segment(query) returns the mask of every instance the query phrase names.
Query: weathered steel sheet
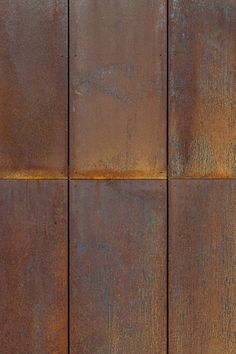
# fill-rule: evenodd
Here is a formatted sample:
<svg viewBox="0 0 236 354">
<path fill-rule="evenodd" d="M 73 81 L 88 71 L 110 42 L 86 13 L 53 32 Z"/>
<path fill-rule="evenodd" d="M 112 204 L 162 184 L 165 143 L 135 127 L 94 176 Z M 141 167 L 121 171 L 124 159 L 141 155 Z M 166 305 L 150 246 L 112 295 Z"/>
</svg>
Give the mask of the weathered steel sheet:
<svg viewBox="0 0 236 354">
<path fill-rule="evenodd" d="M 183 181 L 171 181 L 169 193 L 169 292 L 169 354 L 178 354 L 202 353 L 207 354 L 234 354 L 236 350 L 235 332 L 236 318 L 236 224 L 236 181 L 230 180 L 200 180 L 188 180 Z"/>
<path fill-rule="evenodd" d="M 0 302 L 0 353 L 34 353 L 40 354 L 51 353 L 66 354 L 68 345 L 67 316 L 67 248 L 67 181 L 0 181 L 0 277 L 1 281 Z"/>
<path fill-rule="evenodd" d="M 71 208 L 70 221 L 70 264 L 71 302 L 70 306 L 71 350 L 73 354 L 117 353 L 142 354 L 166 353 L 166 200 L 166 181 L 72 181 L 70 192 Z"/>
<path fill-rule="evenodd" d="M 36 0 L 9 0 L 1 1 L 0 12 L 0 140 L 0 178 L 64 178 L 67 174 L 67 127 L 68 123 L 67 110 L 67 30 L 67 0 L 40 1 Z"/>
<path fill-rule="evenodd" d="M 170 177 L 183 177 L 234 178 L 236 171 L 236 91 L 236 40 L 236 0 L 204 0 L 199 1 L 179 0 L 170 0 L 169 19 L 169 149 Z"/>
<path fill-rule="evenodd" d="M 167 34 L 166 27 L 166 1 L 126 0 L 122 1 L 112 0 L 93 0 L 81 1 L 71 0 L 71 29 L 71 103 L 70 107 L 71 115 L 71 129 L 70 133 L 71 147 L 70 151 L 71 169 L 71 178 L 109 178 L 113 179 L 128 178 L 164 178 L 166 174 L 166 41 Z"/>
</svg>

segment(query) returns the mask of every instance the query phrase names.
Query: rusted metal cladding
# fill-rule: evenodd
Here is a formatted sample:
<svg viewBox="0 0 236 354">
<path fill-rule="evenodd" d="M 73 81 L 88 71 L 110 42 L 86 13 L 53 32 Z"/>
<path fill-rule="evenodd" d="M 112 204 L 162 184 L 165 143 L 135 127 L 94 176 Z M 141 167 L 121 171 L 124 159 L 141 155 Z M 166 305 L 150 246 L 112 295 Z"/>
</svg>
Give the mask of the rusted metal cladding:
<svg viewBox="0 0 236 354">
<path fill-rule="evenodd" d="M 236 40 L 236 0 L 204 0 L 199 1 L 179 0 L 170 0 L 169 49 L 169 146 L 170 176 L 175 177 L 193 177 L 224 178 L 236 176 L 236 85 Z"/>
<path fill-rule="evenodd" d="M 236 181 L 230 180 L 224 181 L 214 180 L 191 180 L 186 181 L 170 181 L 169 220 L 169 325 L 170 354 L 187 354 L 191 353 L 218 354 L 234 354 L 236 350 L 235 332 L 236 316 L 235 296 L 236 292 L 236 221 L 235 217 L 236 211 Z"/>
<path fill-rule="evenodd" d="M 50 1 L 44 0 L 8 0 L 1 1 L 0 12 L 0 129 L 1 134 L 0 143 L 0 178 L 61 178 L 66 176 L 67 172 L 67 72 L 67 0 L 54 0 Z"/>
<path fill-rule="evenodd" d="M 70 190 L 71 210 L 70 219 L 71 237 L 70 248 L 71 264 L 71 309 L 70 313 L 71 321 L 71 353 L 75 354 L 108 353 L 150 354 L 166 352 L 166 181 L 72 181 Z"/>
<path fill-rule="evenodd" d="M 39 354 L 52 353 L 67 354 L 67 338 L 67 185 L 66 181 L 0 181 L 0 277 L 1 281 L 0 304 L 0 353 L 35 353 Z"/>
<path fill-rule="evenodd" d="M 109 178 L 113 179 L 126 178 L 164 178 L 166 174 L 166 17 L 166 0 L 155 1 L 137 0 L 91 0 L 83 1 L 71 0 L 71 9 L 71 126 L 70 136 L 71 142 L 71 178 L 96 178 L 100 179 Z"/>
</svg>

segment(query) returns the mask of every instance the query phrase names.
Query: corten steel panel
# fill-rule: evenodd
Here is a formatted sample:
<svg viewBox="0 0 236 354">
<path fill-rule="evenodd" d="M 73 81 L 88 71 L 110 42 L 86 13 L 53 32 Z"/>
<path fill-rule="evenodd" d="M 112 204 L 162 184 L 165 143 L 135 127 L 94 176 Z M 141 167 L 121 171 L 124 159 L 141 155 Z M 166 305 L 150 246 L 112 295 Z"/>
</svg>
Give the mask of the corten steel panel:
<svg viewBox="0 0 236 354">
<path fill-rule="evenodd" d="M 146 354 L 166 353 L 166 181 L 72 181 L 70 193 L 71 205 L 71 251 L 71 354 L 113 353 Z"/>
<path fill-rule="evenodd" d="M 166 174 L 166 17 L 166 0 L 155 1 L 137 0 L 86 0 L 71 0 L 71 135 L 71 178 L 110 178 L 114 179 L 127 178 L 164 178 Z"/>
<path fill-rule="evenodd" d="M 0 278 L 2 283 L 0 295 L 0 352 L 8 354 L 15 353 L 23 354 L 30 353 L 54 353 L 67 354 L 67 348 L 67 185 L 66 181 L 0 181 Z"/>
<path fill-rule="evenodd" d="M 1 135 L 0 142 L 0 178 L 63 178 L 67 173 L 67 70 L 67 0 L 20 0 L 6 0 L 1 2 L 0 11 L 0 128 Z"/>
<path fill-rule="evenodd" d="M 236 326 L 236 221 L 236 181 L 230 180 L 221 181 L 217 180 L 203 181 L 192 180 L 192 181 L 170 181 L 169 246 L 169 306 L 170 354 L 188 354 L 192 353 L 217 354 L 236 354 L 235 330 Z"/>
<path fill-rule="evenodd" d="M 169 126 L 170 176 L 175 177 L 210 177 L 225 178 L 236 176 L 236 104 L 236 54 L 236 25 L 236 0 L 204 0 L 199 1 L 179 0 L 170 0 L 169 47 Z"/>
</svg>

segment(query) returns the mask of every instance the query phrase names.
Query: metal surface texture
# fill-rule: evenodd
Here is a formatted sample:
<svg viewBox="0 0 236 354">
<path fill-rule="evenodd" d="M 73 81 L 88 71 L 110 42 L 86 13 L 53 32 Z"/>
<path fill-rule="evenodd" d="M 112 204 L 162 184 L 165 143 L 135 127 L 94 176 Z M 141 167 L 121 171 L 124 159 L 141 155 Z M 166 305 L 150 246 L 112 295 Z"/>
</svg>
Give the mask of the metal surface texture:
<svg viewBox="0 0 236 354">
<path fill-rule="evenodd" d="M 236 354 L 236 222 L 235 218 L 236 202 L 236 0 L 2 0 L 0 6 L 0 276 L 2 283 L 0 298 L 0 353 L 7 354 L 160 354 Z"/>
<path fill-rule="evenodd" d="M 169 146 L 170 177 L 190 178 L 236 178 L 236 104 L 236 92 L 235 88 L 236 68 L 236 25 L 236 0 L 203 0 L 199 1 L 179 0 L 171 0 L 169 12 Z"/>
<path fill-rule="evenodd" d="M 0 352 L 6 354 L 16 353 L 23 354 L 29 353 L 40 354 L 53 353 L 66 354 L 68 345 L 67 326 L 67 205 L 67 181 L 0 181 L 0 277 L 1 281 L 0 304 Z"/>
<path fill-rule="evenodd" d="M 72 178 L 96 179 L 149 178 L 164 178 L 166 174 L 166 14 L 167 10 L 166 1 L 126 0 L 121 1 L 113 0 L 95 0 L 80 1 L 72 0 L 70 13 L 71 33 L 71 71 L 71 126 L 70 137 L 71 165 L 70 174 Z"/>
<path fill-rule="evenodd" d="M 234 354 L 236 350 L 235 332 L 236 316 L 235 296 L 236 292 L 236 264 L 235 260 L 236 240 L 236 181 L 230 180 L 210 180 L 206 181 L 190 180 L 186 181 L 171 181 L 169 193 L 170 197 L 169 202 L 169 337 L 170 341 L 169 354 L 188 354 L 192 353 L 217 354 Z"/>
<path fill-rule="evenodd" d="M 81 353 L 86 354 L 106 353 L 153 354 L 166 352 L 166 181 L 72 181 L 70 189 L 71 211 L 70 218 L 71 246 L 70 250 L 71 264 L 71 303 L 70 307 L 71 327 L 71 354 Z"/>
<path fill-rule="evenodd" d="M 0 179 L 47 178 L 66 178 L 67 171 L 67 80 L 67 0 L 61 0 L 11 0 L 1 1 L 0 12 L 0 129 L 1 134 L 0 145 Z"/>
</svg>

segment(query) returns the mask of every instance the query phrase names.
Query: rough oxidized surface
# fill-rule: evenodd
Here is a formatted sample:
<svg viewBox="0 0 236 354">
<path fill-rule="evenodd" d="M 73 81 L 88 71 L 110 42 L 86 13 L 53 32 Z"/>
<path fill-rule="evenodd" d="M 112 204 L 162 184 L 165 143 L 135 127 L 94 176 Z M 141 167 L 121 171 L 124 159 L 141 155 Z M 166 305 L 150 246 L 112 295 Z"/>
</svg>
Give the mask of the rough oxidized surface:
<svg viewBox="0 0 236 354">
<path fill-rule="evenodd" d="M 170 354 L 191 354 L 196 353 L 213 354 L 236 354 L 235 330 L 236 326 L 236 259 L 235 255 L 236 245 L 236 181 L 229 180 L 219 181 L 186 181 L 170 181 L 169 220 L 169 323 Z"/>
<path fill-rule="evenodd" d="M 121 1 L 113 0 L 93 0 L 81 1 L 71 0 L 71 7 L 71 165 L 71 178 L 163 178 L 166 174 L 166 1 L 126 0 Z"/>
<path fill-rule="evenodd" d="M 170 176 L 175 177 L 211 177 L 224 178 L 236 176 L 236 52 L 236 0 L 201 0 L 197 1 L 181 0 L 170 0 L 169 64 L 169 89 L 169 146 Z"/>
<path fill-rule="evenodd" d="M 166 353 L 166 181 L 72 181 L 70 190 L 71 208 L 70 224 L 71 234 L 71 354 L 95 354 L 104 353 L 151 354 Z"/>
<path fill-rule="evenodd" d="M 66 354 L 68 345 L 67 338 L 67 181 L 0 181 L 0 277 L 1 281 L 0 304 L 0 352 L 6 354 L 10 353 L 29 354 L 44 354 L 49 353 Z"/>
<path fill-rule="evenodd" d="M 7 0 L 3 0 L 0 6 L 0 134 L 0 178 L 60 178 L 66 176 L 67 172 L 67 64 L 67 0 Z"/>
</svg>

